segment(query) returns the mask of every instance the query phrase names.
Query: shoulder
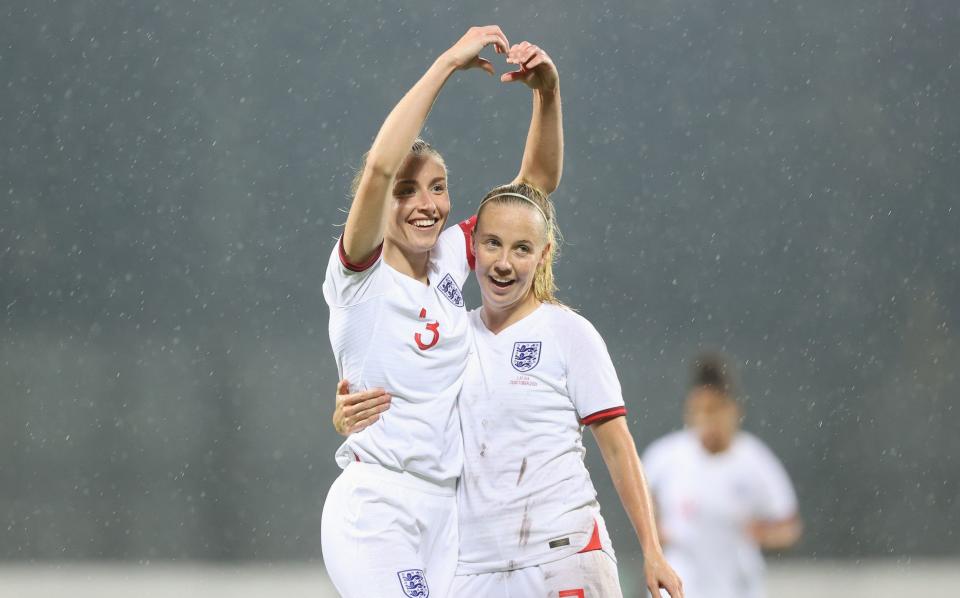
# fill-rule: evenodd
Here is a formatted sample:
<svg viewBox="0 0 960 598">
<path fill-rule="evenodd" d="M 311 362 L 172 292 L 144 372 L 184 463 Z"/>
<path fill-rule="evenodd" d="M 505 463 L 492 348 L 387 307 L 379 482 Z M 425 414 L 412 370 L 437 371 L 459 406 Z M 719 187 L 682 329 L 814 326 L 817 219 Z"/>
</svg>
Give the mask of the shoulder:
<svg viewBox="0 0 960 598">
<path fill-rule="evenodd" d="M 566 306 L 546 303 L 542 307 L 545 311 L 545 315 L 549 320 L 551 326 L 559 335 L 568 339 L 571 344 L 579 343 L 586 339 L 597 340 L 603 340 L 594 326 L 588 319 Z"/>
<path fill-rule="evenodd" d="M 737 438 L 740 450 L 744 453 L 745 458 L 752 463 L 767 466 L 772 465 L 780 467 L 780 461 L 765 442 L 750 432 L 740 431 Z"/>
</svg>

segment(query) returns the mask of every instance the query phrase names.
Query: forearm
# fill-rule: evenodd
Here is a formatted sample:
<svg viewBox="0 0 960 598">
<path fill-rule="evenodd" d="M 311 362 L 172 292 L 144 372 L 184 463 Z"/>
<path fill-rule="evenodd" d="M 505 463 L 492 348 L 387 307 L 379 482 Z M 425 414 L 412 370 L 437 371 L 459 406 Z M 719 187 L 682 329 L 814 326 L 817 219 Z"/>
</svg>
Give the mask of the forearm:
<svg viewBox="0 0 960 598">
<path fill-rule="evenodd" d="M 401 99 L 386 118 L 375 139 L 367 156 L 359 186 L 348 215 L 344 231 L 344 248 L 349 258 L 360 261 L 370 254 L 382 240 L 393 180 L 410 151 L 412 145 L 422 129 L 430 110 L 444 84 L 455 69 L 450 61 L 441 55 L 420 79 Z"/>
<path fill-rule="evenodd" d="M 533 109 L 518 181 L 527 182 L 547 193 L 552 193 L 558 187 L 562 175 L 563 159 L 563 138 L 561 97 L 558 86 L 549 91 L 534 90 L 532 94 L 533 98 Z"/>
<path fill-rule="evenodd" d="M 385 120 L 372 145 L 367 158 L 367 168 L 391 177 L 396 174 L 409 152 L 412 145 L 422 129 L 429 113 L 443 86 L 455 70 L 454 65 L 445 55 L 441 55 L 396 105 Z"/>
<path fill-rule="evenodd" d="M 635 445 L 623 418 L 595 425 L 594 429 L 603 457 L 623 506 L 634 528 L 643 551 L 647 557 L 662 553 L 652 502 L 638 454 Z M 607 429 L 601 429 L 605 426 L 612 426 Z"/>
<path fill-rule="evenodd" d="M 802 533 L 802 526 L 798 517 L 795 516 L 785 520 L 769 522 L 756 522 L 753 527 L 753 534 L 759 545 L 765 550 L 784 550 L 793 546 L 799 539 Z"/>
</svg>

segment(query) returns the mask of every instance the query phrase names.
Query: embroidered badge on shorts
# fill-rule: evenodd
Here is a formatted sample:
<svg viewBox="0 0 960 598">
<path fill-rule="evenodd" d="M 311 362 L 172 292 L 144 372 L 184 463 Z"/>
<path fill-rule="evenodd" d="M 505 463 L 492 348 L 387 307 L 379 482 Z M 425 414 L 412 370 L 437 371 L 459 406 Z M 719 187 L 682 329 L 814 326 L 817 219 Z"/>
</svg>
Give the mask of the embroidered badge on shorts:
<svg viewBox="0 0 960 598">
<path fill-rule="evenodd" d="M 447 273 L 440 282 L 437 287 L 451 303 L 458 307 L 464 307 L 464 302 L 462 294 L 457 284 L 449 273 Z"/>
<path fill-rule="evenodd" d="M 423 571 L 418 569 L 411 569 L 397 572 L 405 596 L 412 598 L 429 598 L 429 591 Z"/>
<path fill-rule="evenodd" d="M 511 360 L 513 368 L 520 372 L 525 372 L 534 368 L 539 362 L 541 346 L 541 342 L 515 342 Z"/>
</svg>

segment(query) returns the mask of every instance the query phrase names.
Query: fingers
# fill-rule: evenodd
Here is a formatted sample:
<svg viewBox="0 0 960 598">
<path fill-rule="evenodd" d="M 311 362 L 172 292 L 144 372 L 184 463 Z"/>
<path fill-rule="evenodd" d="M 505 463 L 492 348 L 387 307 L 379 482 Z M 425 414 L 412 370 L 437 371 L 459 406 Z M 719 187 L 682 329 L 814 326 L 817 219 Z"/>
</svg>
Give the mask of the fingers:
<svg viewBox="0 0 960 598">
<path fill-rule="evenodd" d="M 389 393 L 384 393 L 372 396 L 368 393 L 364 393 L 365 396 L 350 405 L 344 405 L 343 412 L 344 417 L 355 420 L 362 419 L 362 413 L 385 405 L 389 407 L 392 398 Z"/>
<path fill-rule="evenodd" d="M 477 57 L 476 61 L 476 67 L 480 68 L 492 76 L 496 74 L 493 66 L 491 62 L 485 59 Z"/>
<path fill-rule="evenodd" d="M 510 47 L 509 41 L 499 26 L 493 25 L 480 28 L 486 36 L 492 36 L 493 39 L 485 44 L 486 45 L 493 43 L 498 54 L 506 54 Z"/>
<path fill-rule="evenodd" d="M 363 411 L 358 413 L 356 417 L 352 419 L 354 423 L 349 428 L 350 433 L 355 433 L 378 421 L 382 413 L 390 407 L 389 402 Z"/>
<path fill-rule="evenodd" d="M 511 47 L 507 57 L 507 62 L 525 67 L 527 62 L 534 58 L 538 54 L 546 54 L 537 46 L 525 41 Z"/>
<path fill-rule="evenodd" d="M 647 584 L 647 588 L 653 598 L 658 598 L 662 596 L 661 589 L 665 589 L 670 598 L 683 598 L 682 584 L 678 577 L 669 581 L 653 580 L 649 580 Z"/>
<path fill-rule="evenodd" d="M 345 395 L 349 393 L 349 382 L 347 379 L 343 379 L 338 382 L 337 386 L 336 395 Z"/>
<path fill-rule="evenodd" d="M 358 411 L 358 405 L 364 402 L 384 396 L 389 396 L 383 388 L 376 388 L 345 394 L 340 392 L 340 388 L 338 384 L 338 390 L 337 401 L 343 405 L 345 413 L 350 414 Z"/>
<path fill-rule="evenodd" d="M 391 395 L 382 389 L 377 388 L 362 392 L 338 395 L 336 408 L 332 419 L 336 430 L 340 434 L 346 436 L 358 432 L 379 420 L 381 414 L 390 408 L 392 399 Z"/>
<path fill-rule="evenodd" d="M 493 25 L 477 27 L 470 28 L 463 39 L 478 39 L 481 44 L 481 48 L 490 45 L 494 45 L 495 49 L 498 54 L 506 54 L 510 47 L 509 43 L 505 35 L 499 26 Z"/>
</svg>

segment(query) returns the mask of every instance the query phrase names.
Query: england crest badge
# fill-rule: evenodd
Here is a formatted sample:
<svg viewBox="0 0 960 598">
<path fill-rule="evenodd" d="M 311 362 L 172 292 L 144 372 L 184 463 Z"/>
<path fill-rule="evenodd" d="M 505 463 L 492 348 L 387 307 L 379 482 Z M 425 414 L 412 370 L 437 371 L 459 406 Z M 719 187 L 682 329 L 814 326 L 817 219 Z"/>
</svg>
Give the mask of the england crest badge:
<svg viewBox="0 0 960 598">
<path fill-rule="evenodd" d="M 531 370 L 538 364 L 541 350 L 541 342 L 515 342 L 511 360 L 513 368 L 520 372 L 526 372 Z"/>
<path fill-rule="evenodd" d="M 429 591 L 423 571 L 418 569 L 398 571 L 398 576 L 405 595 L 410 598 L 429 598 Z"/>
<path fill-rule="evenodd" d="M 461 291 L 456 283 L 449 273 L 447 273 L 440 282 L 437 287 L 451 303 L 458 307 L 464 307 L 464 302 Z"/>
</svg>

